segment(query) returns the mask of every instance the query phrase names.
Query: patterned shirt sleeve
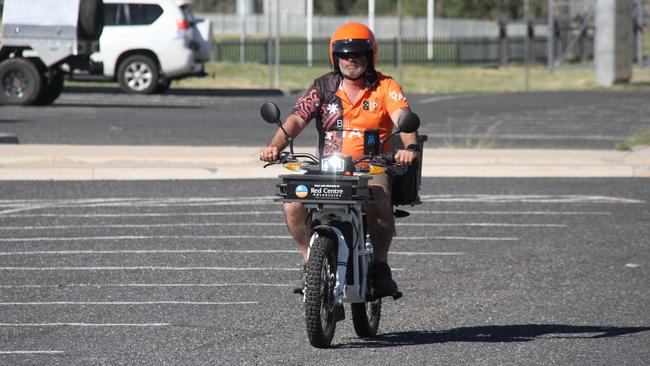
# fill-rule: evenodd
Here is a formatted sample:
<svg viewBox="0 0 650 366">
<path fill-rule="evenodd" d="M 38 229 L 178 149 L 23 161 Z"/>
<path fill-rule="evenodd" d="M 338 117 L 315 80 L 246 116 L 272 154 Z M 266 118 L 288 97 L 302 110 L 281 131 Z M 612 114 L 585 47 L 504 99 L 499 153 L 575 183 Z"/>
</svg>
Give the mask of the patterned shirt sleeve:
<svg viewBox="0 0 650 366">
<path fill-rule="evenodd" d="M 298 98 L 294 106 L 293 113 L 308 123 L 315 117 L 320 107 L 320 97 L 317 92 L 316 87 L 314 83 L 304 92 L 302 96 Z"/>
<path fill-rule="evenodd" d="M 387 84 L 386 97 L 386 109 L 390 115 L 395 111 L 402 108 L 410 109 L 409 104 L 401 89 L 400 85 L 391 78 Z"/>
</svg>

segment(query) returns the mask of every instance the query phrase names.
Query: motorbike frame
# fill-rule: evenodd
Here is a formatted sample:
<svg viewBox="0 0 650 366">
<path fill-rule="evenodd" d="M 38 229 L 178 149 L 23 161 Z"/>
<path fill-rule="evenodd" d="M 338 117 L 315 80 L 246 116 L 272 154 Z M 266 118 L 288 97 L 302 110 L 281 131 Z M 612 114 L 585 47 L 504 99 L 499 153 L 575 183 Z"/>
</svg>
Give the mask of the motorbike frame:
<svg viewBox="0 0 650 366">
<path fill-rule="evenodd" d="M 368 278 L 369 267 L 373 253 L 373 246 L 367 231 L 364 206 L 365 202 L 372 200 L 367 184 L 369 178 L 367 174 L 356 173 L 351 176 L 340 176 L 325 174 L 297 174 L 280 176 L 283 182 L 277 185 L 279 198 L 275 200 L 283 203 L 292 202 L 301 202 L 308 211 L 309 217 L 313 226 L 308 251 L 319 236 L 329 236 L 337 242 L 337 275 L 334 293 L 336 304 L 351 303 L 364 303 L 372 294 L 372 289 L 369 285 Z M 300 184 L 304 184 L 310 187 L 317 184 L 334 185 L 340 185 L 344 187 L 345 192 L 338 200 L 330 197 L 324 199 L 312 197 L 299 198 L 290 191 Z M 352 276 L 348 276 L 348 268 L 351 263 Z M 350 228 L 345 227 L 346 222 L 350 224 Z"/>
</svg>

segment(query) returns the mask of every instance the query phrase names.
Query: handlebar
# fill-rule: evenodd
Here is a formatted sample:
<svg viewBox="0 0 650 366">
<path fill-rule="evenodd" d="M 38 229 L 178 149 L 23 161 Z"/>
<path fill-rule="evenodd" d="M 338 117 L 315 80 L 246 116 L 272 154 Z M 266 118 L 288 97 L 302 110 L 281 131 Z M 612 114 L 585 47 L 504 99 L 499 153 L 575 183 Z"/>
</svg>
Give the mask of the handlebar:
<svg viewBox="0 0 650 366">
<path fill-rule="evenodd" d="M 393 154 L 384 154 L 386 155 L 364 156 L 353 161 L 353 165 L 355 168 L 355 172 L 365 173 L 369 172 L 368 164 L 384 167 L 386 168 L 386 172 L 391 175 L 401 175 L 406 172 L 406 168 L 400 164 L 396 163 Z M 302 170 L 306 170 L 308 172 L 320 172 L 320 161 L 316 156 L 306 153 L 299 153 L 291 154 L 290 152 L 282 151 L 277 161 L 269 162 L 264 165 L 264 168 L 273 165 L 283 164 L 293 162 L 299 162 Z M 361 166 L 358 164 L 365 163 Z"/>
</svg>

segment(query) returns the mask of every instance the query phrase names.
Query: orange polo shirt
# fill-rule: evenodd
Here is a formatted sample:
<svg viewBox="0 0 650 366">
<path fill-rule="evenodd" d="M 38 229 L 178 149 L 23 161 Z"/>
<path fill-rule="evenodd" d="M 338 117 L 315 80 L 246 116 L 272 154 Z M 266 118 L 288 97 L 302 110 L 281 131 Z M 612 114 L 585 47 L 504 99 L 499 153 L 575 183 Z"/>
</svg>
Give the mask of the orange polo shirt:
<svg viewBox="0 0 650 366">
<path fill-rule="evenodd" d="M 319 135 L 319 151 L 322 156 L 338 152 L 356 159 L 363 156 L 364 138 L 364 129 L 380 129 L 380 139 L 386 139 L 392 132 L 394 125 L 389 115 L 401 108 L 411 109 L 398 83 L 391 78 L 378 72 L 370 74 L 366 79 L 366 86 L 358 100 L 353 104 L 342 89 L 342 79 L 338 73 L 332 72 L 317 79 L 296 102 L 293 113 L 308 122 L 315 118 Z M 391 152 L 391 144 L 387 143 L 382 152 Z"/>
<path fill-rule="evenodd" d="M 372 87 L 363 89 L 363 94 L 353 105 L 340 85 L 335 95 L 340 99 L 343 111 L 343 125 L 341 153 L 354 159 L 363 156 L 364 144 L 364 129 L 380 129 L 380 140 L 386 139 L 392 132 L 395 125 L 390 117 L 393 112 L 401 108 L 409 109 L 409 105 L 398 83 L 391 78 L 378 73 L 377 83 Z M 392 148 L 390 142 L 384 145 L 383 153 L 390 152 Z"/>
</svg>

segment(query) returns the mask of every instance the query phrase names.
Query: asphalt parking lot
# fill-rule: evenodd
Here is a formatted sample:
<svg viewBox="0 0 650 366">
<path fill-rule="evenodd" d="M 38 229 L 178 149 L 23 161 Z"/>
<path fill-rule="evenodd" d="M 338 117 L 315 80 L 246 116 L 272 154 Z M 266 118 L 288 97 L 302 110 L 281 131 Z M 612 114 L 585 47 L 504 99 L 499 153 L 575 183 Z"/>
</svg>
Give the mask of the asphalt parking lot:
<svg viewBox="0 0 650 366">
<path fill-rule="evenodd" d="M 385 301 L 380 338 L 362 341 L 355 336 L 349 319 L 339 323 L 332 350 L 313 350 L 307 342 L 300 298 L 290 292 L 298 273 L 299 256 L 290 243 L 278 205 L 272 202 L 274 180 L 134 182 L 5 182 L 0 189 L 0 257 L 1 289 L 0 360 L 6 364 L 293 364 L 345 362 L 349 364 L 549 364 L 643 364 L 650 356 L 646 346 L 650 336 L 647 239 L 650 208 L 646 182 L 638 179 L 426 179 L 422 205 L 410 209 L 413 215 L 399 222 L 391 258 L 404 299 Z"/>
<path fill-rule="evenodd" d="M 268 142 L 276 130 L 260 119 L 259 109 L 263 102 L 272 101 L 279 105 L 284 117 L 290 112 L 296 97 L 271 91 L 247 91 L 172 90 L 170 94 L 153 96 L 136 96 L 121 94 L 114 88 L 70 88 L 52 106 L 27 108 L 2 106 L 0 116 L 0 132 L 15 135 L 21 144 L 128 145 L 241 146 L 259 146 Z M 482 147 L 499 148 L 612 149 L 638 128 L 650 125 L 650 105 L 647 101 L 647 92 L 563 92 L 559 93 L 505 93 L 489 94 L 407 95 L 414 111 L 421 116 L 422 126 L 420 132 L 429 136 L 428 147 L 446 147 L 467 148 Z M 314 128 L 307 128 L 295 142 L 300 146 L 313 146 L 316 136 Z"/>
<path fill-rule="evenodd" d="M 315 350 L 307 344 L 301 299 L 290 292 L 297 279 L 300 258 L 289 239 L 278 204 L 272 202 L 276 179 L 35 181 L 2 180 L 0 188 L 0 364 L 19 365 L 153 364 L 382 364 L 450 364 L 577 365 L 646 364 L 650 361 L 649 258 L 650 186 L 646 178 L 554 178 L 498 178 L 426 177 L 422 185 L 422 204 L 408 209 L 413 215 L 399 221 L 390 261 L 405 298 L 385 301 L 380 337 L 364 341 L 356 337 L 349 318 L 338 325 L 333 350 Z M 258 116 L 259 105 L 268 99 L 279 104 L 286 116 L 295 95 L 182 92 L 150 97 L 126 96 L 99 87 L 86 94 L 70 89 L 51 107 L 0 107 L 0 132 L 15 134 L 22 145 L 101 145 L 107 148 L 125 145 L 174 146 L 214 146 L 255 147 L 266 144 L 273 132 Z M 634 129 L 648 125 L 650 116 L 645 93 L 601 93 L 414 95 L 410 101 L 423 118 L 422 131 L 430 136 L 430 147 L 454 146 L 473 149 L 478 144 L 491 143 L 498 148 L 578 149 L 585 153 L 610 148 Z M 313 131 L 306 131 L 297 144 L 304 147 L 316 140 Z"/>
</svg>

